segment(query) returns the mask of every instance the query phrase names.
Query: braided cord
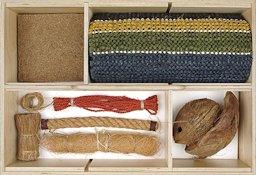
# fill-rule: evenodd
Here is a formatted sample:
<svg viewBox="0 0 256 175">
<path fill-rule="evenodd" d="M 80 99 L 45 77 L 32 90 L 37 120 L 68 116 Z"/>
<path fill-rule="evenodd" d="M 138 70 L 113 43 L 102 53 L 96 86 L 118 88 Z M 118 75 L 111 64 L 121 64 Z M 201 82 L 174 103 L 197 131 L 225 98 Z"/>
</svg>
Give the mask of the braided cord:
<svg viewBox="0 0 256 175">
<path fill-rule="evenodd" d="M 89 127 L 106 127 L 123 128 L 139 130 L 153 130 L 153 131 L 157 130 L 157 123 L 154 121 L 145 120 L 131 119 L 120 118 L 102 117 L 78 117 L 76 118 L 70 118 L 52 119 L 48 119 L 47 122 L 47 128 L 50 129 L 69 128 Z M 152 124 L 155 124 L 156 126 L 152 128 Z"/>
</svg>

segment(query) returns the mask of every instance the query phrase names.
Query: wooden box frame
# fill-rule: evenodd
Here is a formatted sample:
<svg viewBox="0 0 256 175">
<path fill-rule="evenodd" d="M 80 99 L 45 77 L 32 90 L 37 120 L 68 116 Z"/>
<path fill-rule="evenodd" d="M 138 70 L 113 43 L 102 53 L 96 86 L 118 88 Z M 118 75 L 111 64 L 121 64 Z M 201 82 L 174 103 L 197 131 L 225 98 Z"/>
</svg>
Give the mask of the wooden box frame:
<svg viewBox="0 0 256 175">
<path fill-rule="evenodd" d="M 15 174 L 86 174 L 105 174 L 194 174 L 248 174 L 252 175 L 256 173 L 255 168 L 255 116 L 256 81 L 255 60 L 253 60 L 251 75 L 246 83 L 203 83 L 197 84 L 193 83 L 157 84 L 128 84 L 94 83 L 90 82 L 88 66 L 88 26 L 91 16 L 96 12 L 206 12 L 241 13 L 250 23 L 252 31 L 253 41 L 253 58 L 256 58 L 255 34 L 256 6 L 254 0 L 206 0 L 202 1 L 198 0 L 143 0 L 139 1 L 133 0 L 68 0 L 64 1 L 60 0 L 44 0 L 40 1 L 26 0 L 1 0 L 0 49 L 0 107 L 1 137 L 0 174 L 4 174 L 8 175 Z M 13 117 L 17 110 L 17 93 L 24 90 L 85 90 L 96 91 L 100 90 L 113 91 L 117 90 L 130 91 L 164 91 L 166 95 L 166 101 L 167 125 L 167 131 L 166 159 L 160 160 L 147 160 L 140 161 L 131 160 L 113 161 L 95 160 L 39 160 L 31 162 L 22 162 L 16 160 L 16 140 L 17 134 Z M 44 83 L 17 83 L 17 13 L 84 13 L 84 22 L 85 28 L 84 39 L 85 43 L 84 56 L 84 82 L 66 82 L 56 83 L 52 82 Z M 239 160 L 201 160 L 173 159 L 171 151 L 172 127 L 172 105 L 175 101 L 172 98 L 172 93 L 176 91 L 211 91 L 226 90 L 239 91 L 240 101 L 241 121 L 239 131 Z"/>
</svg>

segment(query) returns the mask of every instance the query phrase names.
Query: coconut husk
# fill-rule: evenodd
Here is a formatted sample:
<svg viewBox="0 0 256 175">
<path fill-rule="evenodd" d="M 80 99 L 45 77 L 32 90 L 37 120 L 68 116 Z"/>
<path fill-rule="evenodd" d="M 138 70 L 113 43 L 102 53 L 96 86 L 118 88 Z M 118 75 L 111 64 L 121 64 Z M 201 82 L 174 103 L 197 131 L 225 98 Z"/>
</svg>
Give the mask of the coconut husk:
<svg viewBox="0 0 256 175">
<path fill-rule="evenodd" d="M 216 153 L 227 146 L 230 143 L 234 137 L 238 129 L 239 123 L 239 103 L 237 99 L 232 92 L 227 92 L 225 97 L 224 100 L 224 109 L 220 116 L 218 121 L 215 125 L 215 126 L 210 129 L 197 143 L 193 144 L 187 145 L 185 151 L 191 154 L 196 155 L 201 158 L 206 158 L 204 157 L 210 156 Z"/>
<path fill-rule="evenodd" d="M 212 100 L 204 98 L 205 99 L 200 99 L 194 100 L 184 105 L 179 112 L 174 123 L 173 130 L 174 139 L 176 143 L 187 144 L 189 145 L 197 141 L 211 129 L 216 121 L 221 111 L 221 108 L 219 104 Z"/>
</svg>

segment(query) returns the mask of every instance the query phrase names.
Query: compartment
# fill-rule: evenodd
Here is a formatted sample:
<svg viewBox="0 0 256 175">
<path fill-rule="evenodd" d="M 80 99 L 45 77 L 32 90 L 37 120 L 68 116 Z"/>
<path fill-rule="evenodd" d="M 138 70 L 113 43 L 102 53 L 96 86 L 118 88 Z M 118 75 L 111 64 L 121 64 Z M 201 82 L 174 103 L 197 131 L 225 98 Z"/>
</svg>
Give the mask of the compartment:
<svg viewBox="0 0 256 175">
<path fill-rule="evenodd" d="M 150 1 L 146 3 L 144 2 L 115 2 L 111 3 L 111 5 L 102 1 L 99 2 L 91 1 L 87 3 L 85 3 L 85 33 L 87 34 L 85 37 L 85 42 L 88 42 L 85 46 L 85 57 L 87 61 L 86 63 L 88 66 L 86 71 L 89 76 L 88 77 L 88 81 L 90 84 L 94 84 L 96 85 L 97 83 L 92 81 L 90 75 L 90 66 L 91 62 L 89 54 L 89 30 L 90 22 L 92 18 L 95 13 L 122 13 L 133 12 L 154 13 L 165 13 L 169 7 L 169 6 L 168 2 L 162 2 Z M 105 84 L 110 84 L 113 82 L 105 82 Z M 124 82 L 120 82 L 121 85 Z M 128 84 L 127 81 L 126 84 Z M 132 83 L 129 84 L 132 85 Z"/>
<path fill-rule="evenodd" d="M 143 100 L 153 95 L 157 95 L 159 108 L 156 115 L 150 115 L 146 110 L 142 110 L 121 114 L 110 112 L 93 112 L 77 107 L 70 107 L 61 111 L 54 111 L 52 104 L 48 107 L 40 110 L 41 118 L 44 119 L 53 119 L 75 117 L 108 117 L 130 119 L 151 120 L 159 122 L 159 128 L 156 132 L 107 127 L 97 127 L 96 131 L 94 127 L 76 128 L 52 129 L 51 131 L 45 130 L 40 131 L 42 138 L 46 135 L 57 134 L 66 134 L 81 133 L 85 134 L 96 133 L 100 133 L 105 131 L 110 133 L 115 132 L 127 132 L 135 134 L 137 133 L 154 136 L 157 136 L 160 144 L 159 150 L 152 156 L 145 156 L 137 154 L 102 153 L 104 152 L 76 154 L 71 153 L 63 154 L 55 153 L 48 150 L 42 145 L 39 148 L 40 157 L 35 161 L 23 161 L 17 160 L 17 130 L 15 125 L 14 114 L 27 112 L 17 102 L 26 94 L 35 91 L 5 91 L 5 97 L 4 130 L 4 142 L 3 147 L 4 151 L 3 158 L 5 172 L 23 172 L 27 171 L 32 172 L 39 172 L 44 171 L 48 172 L 55 171 L 81 172 L 86 171 L 153 171 L 168 171 L 170 167 L 170 152 L 167 140 L 169 136 L 169 128 L 168 95 L 167 91 L 38 91 L 44 96 L 44 105 L 50 104 L 53 97 L 76 97 L 86 95 L 100 95 L 125 96 L 136 99 Z M 33 104 L 35 105 L 39 102 L 33 99 Z"/>
<path fill-rule="evenodd" d="M 131 11 L 125 10 L 124 6 L 128 4 L 115 3 L 111 8 L 103 3 L 89 2 L 85 7 L 85 13 L 88 17 L 85 31 L 90 36 L 84 41 L 88 41 L 89 51 L 88 60 L 90 80 L 92 83 L 166 83 L 185 84 L 208 83 L 212 84 L 217 83 L 234 83 L 243 84 L 252 82 L 252 77 L 248 74 L 252 75 L 251 58 L 245 58 L 247 53 L 241 52 L 233 54 L 232 49 L 241 49 L 231 44 L 238 44 L 231 39 L 226 37 L 227 44 L 216 42 L 207 45 L 203 44 L 203 47 L 217 47 L 209 51 L 198 52 L 198 47 L 191 51 L 184 40 L 184 44 L 178 45 L 188 48 L 177 48 L 173 46 L 176 50 L 163 50 L 163 46 L 157 42 L 157 38 L 152 37 L 152 45 L 149 44 L 149 36 L 142 35 L 152 30 L 161 38 L 175 38 L 173 37 L 162 37 L 169 32 L 158 32 L 164 30 L 156 24 L 149 25 L 152 13 L 156 12 L 166 14 L 166 16 L 159 17 L 159 23 L 163 22 L 162 18 L 169 18 L 168 15 L 173 15 L 174 20 L 186 18 L 196 18 L 195 15 L 191 17 L 190 13 L 232 13 L 237 13 L 242 15 L 248 22 L 252 30 L 252 10 L 249 3 L 235 5 L 229 8 L 218 2 L 210 4 L 204 3 L 187 3 L 192 6 L 187 5 L 183 9 L 181 3 L 175 2 L 170 2 L 166 9 L 167 13 L 161 10 L 150 9 L 146 6 L 142 9 L 136 6 L 136 3 L 130 3 L 138 8 Z M 224 38 L 216 35 L 226 35 L 227 29 L 222 28 L 224 24 L 219 26 L 216 30 L 209 28 L 211 35 L 207 41 L 213 38 Z M 235 34 L 242 35 L 244 31 L 237 32 L 235 24 L 227 24 L 233 39 Z M 136 14 L 129 16 L 131 14 L 122 15 L 118 16 L 118 13 L 145 12 L 149 13 L 145 16 Z M 145 18 L 146 22 L 141 22 L 141 26 L 133 22 L 132 18 Z M 115 13 L 106 17 L 92 17 L 99 12 L 102 13 Z M 197 35 L 201 34 L 205 34 L 208 28 L 204 29 L 199 28 L 194 31 Z M 245 70 L 246 78 L 239 79 L 237 73 Z M 181 58 L 176 60 L 176 55 L 180 55 L 184 52 L 187 58 L 183 60 Z M 91 19 L 95 19 L 94 28 L 88 29 Z M 155 48 L 152 50 L 147 50 L 145 44 L 144 40 L 148 40 L 149 48 Z M 174 24 L 175 27 L 167 30 L 175 31 L 181 35 L 181 34 Z M 191 47 L 197 47 L 199 42 L 195 41 L 191 45 Z M 212 20 L 224 18 L 212 15 Z M 244 42 L 242 45 L 251 45 L 252 41 L 249 43 Z M 167 55 L 173 55 L 173 59 L 168 59 Z M 175 18 L 176 13 L 180 13 L 180 17 Z M 248 67 L 241 68 L 241 65 L 247 65 L 248 62 Z M 176 43 L 176 41 L 163 42 L 166 43 Z M 148 57 L 143 57 L 142 54 L 148 54 Z M 155 31 L 149 27 L 156 27 Z M 103 43 L 100 42 L 103 37 L 104 39 Z M 233 74 L 228 71 L 234 70 Z M 161 56 L 156 56 L 158 54 L 164 54 Z M 181 37 L 178 41 L 183 41 Z M 173 75 L 168 78 L 168 74 Z M 209 77 L 203 76 L 209 74 Z M 155 57 L 155 60 L 150 58 Z M 196 68 L 192 69 L 193 65 Z M 146 71 L 145 67 L 149 68 Z M 125 20 L 118 20 L 120 18 Z M 243 39 L 248 37 L 241 37 Z M 216 77 L 212 76 L 216 74 Z"/>
<path fill-rule="evenodd" d="M 4 34 L 4 68 L 5 72 L 4 81 L 6 83 L 19 83 L 24 84 L 28 83 L 47 84 L 49 83 L 62 84 L 66 81 L 66 84 L 84 84 L 84 15 L 83 4 L 69 7 L 63 4 L 55 5 L 48 5 L 42 4 L 36 7 L 32 4 L 27 4 L 26 7 L 16 3 L 6 3 L 3 8 L 4 26 L 3 30 Z"/>
<path fill-rule="evenodd" d="M 250 91 L 233 91 L 239 100 L 240 119 L 238 131 L 235 136 L 232 140 L 226 147 L 215 154 L 204 159 L 198 159 L 194 156 L 185 152 L 185 144 L 179 144 L 174 142 L 173 135 L 171 140 L 172 144 L 173 171 L 210 171 L 233 172 L 248 172 L 248 173 L 253 171 L 254 157 L 252 154 L 247 154 L 255 152 L 252 146 L 253 138 L 251 134 L 253 126 L 252 109 L 252 100 Z M 187 103 L 193 100 L 198 99 L 207 98 L 215 101 L 223 106 L 226 91 L 175 91 L 171 93 L 172 101 L 172 117 L 173 123 L 180 109 Z"/>
</svg>

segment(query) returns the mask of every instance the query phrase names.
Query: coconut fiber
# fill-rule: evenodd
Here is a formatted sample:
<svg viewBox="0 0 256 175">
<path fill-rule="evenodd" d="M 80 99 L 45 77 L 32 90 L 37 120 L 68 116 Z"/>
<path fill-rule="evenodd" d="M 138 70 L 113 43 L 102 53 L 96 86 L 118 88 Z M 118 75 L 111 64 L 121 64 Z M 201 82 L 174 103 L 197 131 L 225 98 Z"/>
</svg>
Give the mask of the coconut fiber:
<svg viewBox="0 0 256 175">
<path fill-rule="evenodd" d="M 52 152 L 61 153 L 93 153 L 98 151 L 107 152 L 122 153 L 126 154 L 131 153 L 135 153 L 140 154 L 146 156 L 150 156 L 155 154 L 159 149 L 160 142 L 157 136 L 138 133 L 118 132 L 109 132 L 105 131 L 92 134 L 82 134 L 78 133 L 69 135 L 53 134 L 44 135 L 40 137 L 39 133 L 41 128 L 41 118 L 39 113 L 27 113 L 23 114 L 15 114 L 15 120 L 18 133 L 18 159 L 25 161 L 30 161 L 38 159 L 39 155 L 39 147 L 40 145 Z"/>
<path fill-rule="evenodd" d="M 83 56 L 84 55 L 83 44 L 84 29 L 83 14 L 20 14 L 18 17 L 18 81 L 23 82 L 49 82 L 72 81 L 83 81 L 83 69 L 84 65 Z"/>
<path fill-rule="evenodd" d="M 42 146 L 49 150 L 53 152 L 60 153 L 93 153 L 99 151 L 105 152 L 124 153 L 124 154 L 133 153 L 140 154 L 146 156 L 151 156 L 155 154 L 159 149 L 159 142 L 156 136 L 152 136 L 143 134 L 135 133 L 131 133 L 117 132 L 115 133 L 101 132 L 94 134 L 76 134 L 68 135 L 52 134 L 44 136 L 41 141 Z"/>
<path fill-rule="evenodd" d="M 90 70 L 91 78 L 94 82 L 135 83 L 148 83 L 152 82 L 165 83 L 195 83 L 199 82 L 204 83 L 226 83 L 245 82 L 248 78 L 250 72 L 252 60 L 252 42 L 250 26 L 248 22 L 239 14 L 213 14 L 203 13 L 199 14 L 167 13 L 99 13 L 94 15 L 91 21 L 89 29 L 89 40 Z"/>
<path fill-rule="evenodd" d="M 20 160 L 27 161 L 36 160 L 39 156 L 39 148 L 40 138 L 39 133 L 40 127 L 41 117 L 39 113 L 28 113 L 26 114 L 21 114 L 15 115 L 15 121 L 18 133 L 18 153 L 17 158 Z"/>
</svg>

